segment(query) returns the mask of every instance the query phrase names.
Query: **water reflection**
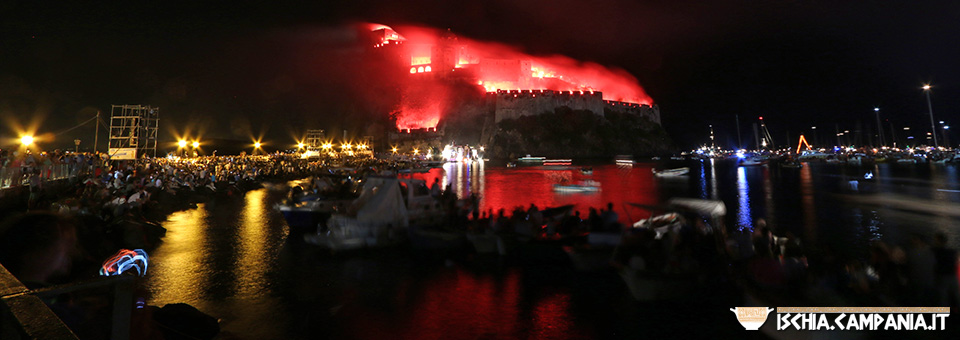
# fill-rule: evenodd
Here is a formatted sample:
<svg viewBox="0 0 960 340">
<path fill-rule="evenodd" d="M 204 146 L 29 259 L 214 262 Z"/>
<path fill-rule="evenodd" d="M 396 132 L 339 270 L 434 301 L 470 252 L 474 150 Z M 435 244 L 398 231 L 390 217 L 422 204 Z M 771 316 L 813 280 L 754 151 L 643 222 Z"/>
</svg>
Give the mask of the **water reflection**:
<svg viewBox="0 0 960 340">
<path fill-rule="evenodd" d="M 737 212 L 738 230 L 742 231 L 746 229 L 752 231 L 753 228 L 750 203 L 749 188 L 749 183 L 747 179 L 745 167 L 737 167 L 737 195 L 738 201 Z"/>
<path fill-rule="evenodd" d="M 813 192 L 814 188 L 811 172 L 811 165 L 805 162 L 800 170 L 800 183 L 801 207 L 803 211 L 804 220 L 804 238 L 808 241 L 816 239 L 817 216 Z"/>
<path fill-rule="evenodd" d="M 184 301 L 222 319 L 223 330 L 241 339 L 337 337 L 355 339 L 471 338 L 589 338 L 603 333 L 612 338 L 637 338 L 651 330 L 636 326 L 641 319 L 654 326 L 657 313 L 632 304 L 627 308 L 645 315 L 622 316 L 610 301 L 622 301 L 626 293 L 618 277 L 600 285 L 564 286 L 567 277 L 541 274 L 549 284 L 530 284 L 529 268 L 496 268 L 493 273 L 465 269 L 459 265 L 432 264 L 405 252 L 351 257 L 332 257 L 291 238 L 281 215 L 270 207 L 284 196 L 283 188 L 250 191 L 242 198 L 219 198 L 192 210 L 173 213 L 163 225 L 169 230 L 161 246 L 152 253 L 147 285 L 153 297 L 147 303 L 159 305 Z M 739 229 L 752 229 L 755 217 L 777 217 L 779 230 L 802 231 L 805 242 L 816 243 L 818 234 L 851 249 L 877 239 L 898 243 L 897 236 L 917 231 L 944 230 L 950 233 L 953 248 L 958 245 L 957 210 L 958 193 L 933 191 L 959 189 L 955 168 L 930 168 L 929 180 L 896 173 L 912 169 L 876 168 L 877 181 L 890 186 L 877 185 L 877 195 L 858 193 L 841 196 L 833 195 L 846 180 L 841 174 L 861 171 L 806 163 L 799 171 L 738 167 L 730 162 L 701 162 L 699 181 L 670 181 L 653 177 L 650 164 L 637 164 L 631 167 L 595 166 L 590 176 L 574 168 L 527 167 L 523 168 L 486 167 L 483 163 L 451 164 L 416 176 L 432 184 L 436 178 L 463 197 L 478 194 L 483 209 L 506 209 L 533 204 L 543 207 L 574 204 L 581 212 L 613 202 L 623 222 L 631 222 L 621 203 L 657 204 L 672 196 L 716 198 L 724 200 Z M 602 183 L 600 193 L 558 194 L 551 187 L 562 181 L 575 182 L 590 179 Z M 926 212 L 907 211 L 892 202 L 918 203 L 916 197 L 924 197 Z M 617 321 L 588 319 L 614 313 Z M 637 330 L 626 337 L 608 330 Z M 869 198 L 880 203 L 860 202 L 857 198 Z"/>
<path fill-rule="evenodd" d="M 446 163 L 443 168 L 433 169 L 429 173 L 412 175 L 431 183 L 439 177 L 445 188 L 448 183 L 459 198 L 465 198 L 475 193 L 480 199 L 480 207 L 483 211 L 504 209 L 508 213 L 515 207 L 527 207 L 532 203 L 541 208 L 572 204 L 585 218 L 589 208 L 606 208 L 608 203 L 614 203 L 614 210 L 620 215 L 622 224 L 630 222 L 623 203 L 658 204 L 660 191 L 651 170 L 652 164 L 637 164 L 631 167 L 617 167 L 613 165 L 594 166 L 592 174 L 583 174 L 578 167 L 548 167 L 538 166 L 513 168 L 497 167 L 488 167 L 480 161 L 472 163 Z M 598 182 L 601 188 L 599 192 L 579 192 L 571 193 L 554 191 L 553 184 L 575 184 L 590 180 Z"/>
<path fill-rule="evenodd" d="M 270 209 L 265 209 L 264 202 L 265 190 L 255 190 L 246 194 L 239 227 L 240 238 L 238 246 L 236 290 L 236 296 L 240 298 L 248 298 L 258 295 L 265 287 L 267 283 L 265 279 L 267 270 L 272 264 L 267 262 L 268 257 L 263 256 L 266 252 L 266 242 L 273 235 L 267 235 L 266 231 L 267 227 L 265 214 L 269 213 Z"/>
<path fill-rule="evenodd" d="M 209 272 L 204 267 L 204 252 L 198 250 L 204 248 L 202 234 L 205 232 L 197 222 L 207 219 L 207 211 L 203 203 L 196 209 L 177 212 L 171 215 L 163 225 L 167 230 L 163 245 L 151 254 L 150 270 L 147 275 L 151 281 L 151 303 L 157 305 L 181 302 L 197 305 L 202 295 L 202 287 L 208 286 L 208 278 L 204 273 Z"/>
</svg>

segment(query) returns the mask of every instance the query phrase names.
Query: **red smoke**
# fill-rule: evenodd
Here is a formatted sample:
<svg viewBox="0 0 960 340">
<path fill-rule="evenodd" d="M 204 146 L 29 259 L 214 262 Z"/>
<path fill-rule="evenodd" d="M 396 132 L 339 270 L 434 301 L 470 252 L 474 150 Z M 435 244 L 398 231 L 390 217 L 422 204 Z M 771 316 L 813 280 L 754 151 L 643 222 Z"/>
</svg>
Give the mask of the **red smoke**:
<svg viewBox="0 0 960 340">
<path fill-rule="evenodd" d="M 376 33 L 375 48 L 391 48 L 408 70 L 411 80 L 395 114 L 398 129 L 435 128 L 444 112 L 448 95 L 442 83 L 435 80 L 452 81 L 465 81 L 481 86 L 488 92 L 509 90 L 601 91 L 605 100 L 651 105 L 653 101 L 645 92 L 635 77 L 621 69 L 605 67 L 595 63 L 578 61 L 564 56 L 533 56 L 520 52 L 517 48 L 495 43 L 477 41 L 434 29 L 422 27 L 400 27 L 396 31 L 384 25 L 368 24 L 367 28 Z"/>
</svg>

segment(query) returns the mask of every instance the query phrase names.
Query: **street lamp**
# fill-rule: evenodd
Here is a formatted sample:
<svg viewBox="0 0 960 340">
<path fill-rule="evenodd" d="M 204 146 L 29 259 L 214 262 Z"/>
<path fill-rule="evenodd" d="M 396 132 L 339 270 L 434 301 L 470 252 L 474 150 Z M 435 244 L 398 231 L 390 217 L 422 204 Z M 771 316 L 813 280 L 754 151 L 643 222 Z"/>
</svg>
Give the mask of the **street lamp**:
<svg viewBox="0 0 960 340">
<path fill-rule="evenodd" d="M 192 142 L 192 147 L 195 149 L 199 147 L 200 145 L 201 144 L 197 141 L 193 141 L 195 142 Z"/>
<path fill-rule="evenodd" d="M 938 140 L 937 140 L 935 132 L 935 127 L 932 109 L 932 104 L 930 96 L 930 91 L 931 87 L 929 84 L 925 84 L 922 88 L 924 90 L 928 104 L 928 108 L 931 122 L 931 130 L 933 133 L 933 137 L 934 143 L 936 148 L 939 148 Z"/>
<path fill-rule="evenodd" d="M 179 140 L 178 143 L 178 147 L 181 148 L 185 148 L 187 145 L 187 141 L 185 140 Z"/>
<path fill-rule="evenodd" d="M 879 107 L 875 107 L 874 110 L 878 127 L 878 135 L 880 147 L 884 146 L 885 144 L 881 122 L 879 116 L 879 111 L 880 111 Z"/>
<path fill-rule="evenodd" d="M 817 127 L 816 126 L 812 126 L 811 129 L 813 133 L 814 137 L 814 145 L 819 145 L 817 139 L 817 130 L 816 132 Z"/>
<path fill-rule="evenodd" d="M 75 148 L 75 153 L 79 153 L 78 148 L 79 150 L 79 144 L 80 146 L 81 140 L 79 139 L 75 139 L 74 141 L 76 149 Z"/>
<path fill-rule="evenodd" d="M 33 144 L 34 142 L 34 137 L 30 135 L 25 135 L 21 137 L 20 140 L 22 146 L 27 147 Z"/>
</svg>

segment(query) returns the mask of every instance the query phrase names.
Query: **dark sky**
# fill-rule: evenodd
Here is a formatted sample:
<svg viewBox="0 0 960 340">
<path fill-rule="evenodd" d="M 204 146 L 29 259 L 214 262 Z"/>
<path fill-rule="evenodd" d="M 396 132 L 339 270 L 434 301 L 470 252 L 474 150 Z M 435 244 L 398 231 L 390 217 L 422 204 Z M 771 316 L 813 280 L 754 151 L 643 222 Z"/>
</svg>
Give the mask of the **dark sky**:
<svg viewBox="0 0 960 340">
<path fill-rule="evenodd" d="M 116 104 L 151 104 L 162 109 L 161 137 L 173 141 L 173 133 L 241 139 L 259 135 L 278 144 L 292 142 L 292 136 L 307 126 L 363 133 L 363 113 L 384 110 L 375 102 L 355 96 L 355 87 L 378 83 L 375 75 L 350 71 L 357 67 L 356 34 L 345 27 L 355 20 L 393 25 L 414 24 L 445 28 L 469 38 L 507 43 L 535 55 L 560 54 L 626 70 L 635 75 L 661 109 L 664 124 L 681 146 L 692 147 L 707 140 L 707 124 L 714 124 L 720 143 L 732 147 L 736 140 L 734 117 L 739 113 L 745 143 L 753 121 L 764 115 L 778 144 L 816 126 L 823 142 L 838 123 L 841 130 L 876 130 L 873 107 L 880 106 L 882 118 L 889 119 L 903 139 L 903 125 L 919 136 L 930 124 L 921 84 L 931 81 L 935 119 L 960 125 L 960 43 L 960 2 L 856 1 L 637 1 L 615 0 L 577 1 L 410 1 L 294 2 L 245 4 L 241 2 L 194 3 L 185 5 L 132 3 L 91 5 L 17 1 L 0 3 L 0 137 L 5 145 L 20 126 L 38 125 L 50 148 L 71 147 L 75 138 L 92 139 L 93 125 L 57 134 Z"/>
</svg>

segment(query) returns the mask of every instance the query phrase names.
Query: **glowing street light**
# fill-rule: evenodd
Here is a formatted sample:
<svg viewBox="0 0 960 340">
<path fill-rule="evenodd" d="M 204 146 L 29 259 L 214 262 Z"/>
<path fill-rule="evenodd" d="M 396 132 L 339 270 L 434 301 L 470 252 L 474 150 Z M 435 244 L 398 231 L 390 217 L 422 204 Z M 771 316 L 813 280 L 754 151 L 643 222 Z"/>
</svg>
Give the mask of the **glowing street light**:
<svg viewBox="0 0 960 340">
<path fill-rule="evenodd" d="M 394 154 L 398 153 L 398 149 L 397 147 L 393 147 L 392 150 L 392 151 Z"/>
<path fill-rule="evenodd" d="M 178 143 L 179 148 L 185 148 L 187 145 L 187 141 L 185 140 L 179 140 Z"/>
<path fill-rule="evenodd" d="M 257 150 L 255 149 L 260 149 L 262 145 L 261 142 L 258 141 L 254 143 L 254 149 Z"/>
<path fill-rule="evenodd" d="M 931 122 L 931 131 L 935 132 L 935 126 L 934 121 L 932 109 L 932 105 L 930 95 L 930 91 L 931 87 L 929 84 L 925 84 L 922 88 L 924 90 L 928 104 L 928 108 Z M 934 132 L 933 136 L 933 140 L 936 148 L 940 148 L 939 147 L 938 141 Z"/>
<path fill-rule="evenodd" d="M 31 135 L 25 135 L 20 138 L 20 142 L 22 146 L 26 147 L 32 145 L 34 142 L 34 137 Z"/>
<path fill-rule="evenodd" d="M 884 138 L 883 131 L 880 118 L 879 117 L 879 111 L 880 111 L 879 107 L 875 107 L 874 110 L 878 127 L 878 135 L 879 143 L 881 147 L 885 144 Z"/>
<path fill-rule="evenodd" d="M 304 147 L 304 143 L 300 142 L 297 145 L 298 149 L 303 149 Z"/>
<path fill-rule="evenodd" d="M 198 148 L 200 145 L 201 144 L 197 141 L 193 141 L 195 142 L 192 142 L 192 147 L 194 148 Z"/>
</svg>

